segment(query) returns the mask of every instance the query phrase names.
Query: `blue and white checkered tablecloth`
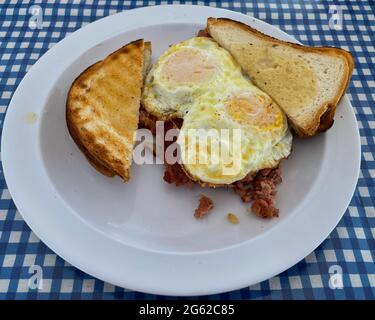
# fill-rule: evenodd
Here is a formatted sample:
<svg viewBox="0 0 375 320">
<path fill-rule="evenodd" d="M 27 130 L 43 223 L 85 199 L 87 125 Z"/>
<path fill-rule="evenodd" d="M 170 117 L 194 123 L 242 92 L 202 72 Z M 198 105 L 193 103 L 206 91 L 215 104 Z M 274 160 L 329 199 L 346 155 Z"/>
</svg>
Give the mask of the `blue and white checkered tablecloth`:
<svg viewBox="0 0 375 320">
<path fill-rule="evenodd" d="M 375 211 L 374 207 L 375 197 L 374 179 L 375 175 L 375 115 L 375 76 L 375 1 L 278 0 L 266 1 L 220 1 L 181 1 L 181 3 L 217 6 L 252 15 L 284 30 L 306 44 L 318 46 L 339 46 L 353 53 L 356 65 L 348 93 L 354 107 L 360 130 L 362 149 L 361 171 L 357 189 L 345 215 L 331 235 L 312 253 L 298 264 L 276 277 L 256 285 L 235 291 L 203 298 L 220 299 L 375 299 Z M 65 262 L 40 241 L 24 222 L 11 199 L 1 169 L 0 174 L 1 197 L 0 202 L 0 299 L 149 299 L 166 298 L 126 290 L 100 281 L 82 272 Z M 108 15 L 136 7 L 180 2 L 176 1 L 82 1 L 76 0 L 54 1 L 16 1 L 0 0 L 0 120 L 2 125 L 8 104 L 17 86 L 28 70 L 46 51 L 63 38 L 86 24 Z M 40 265 L 43 269 L 43 290 L 29 289 L 28 282 L 30 277 L 29 268 L 33 265 Z M 31 16 L 30 7 L 36 4 L 42 8 L 43 18 L 42 29 L 30 29 L 29 24 Z M 342 31 L 330 28 L 329 21 L 334 13 L 333 4 L 342 9 Z M 337 270 L 342 272 L 342 288 L 330 289 L 329 280 Z M 340 280 L 335 284 L 340 288 Z"/>
</svg>

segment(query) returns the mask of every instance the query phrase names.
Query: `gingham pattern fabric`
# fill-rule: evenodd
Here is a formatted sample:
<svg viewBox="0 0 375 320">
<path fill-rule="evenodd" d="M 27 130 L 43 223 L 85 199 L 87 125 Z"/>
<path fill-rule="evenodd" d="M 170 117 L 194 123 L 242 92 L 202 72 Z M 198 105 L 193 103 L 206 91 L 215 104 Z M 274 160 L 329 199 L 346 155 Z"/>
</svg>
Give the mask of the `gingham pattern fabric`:
<svg viewBox="0 0 375 320">
<path fill-rule="evenodd" d="M 348 91 L 359 124 L 362 146 L 362 158 L 361 171 L 357 189 L 347 211 L 337 227 L 317 249 L 301 262 L 278 276 L 256 285 L 232 292 L 204 297 L 211 299 L 373 299 L 375 295 L 375 211 L 374 207 L 375 195 L 374 180 L 375 174 L 374 147 L 375 119 L 374 115 L 375 83 L 374 79 L 375 61 L 374 41 L 375 37 L 374 1 L 293 1 L 241 1 L 231 2 L 221 1 L 180 1 L 184 3 L 216 6 L 230 9 L 254 16 L 280 28 L 308 45 L 327 45 L 338 46 L 351 51 L 355 58 L 356 67 Z M 66 263 L 41 242 L 23 221 L 10 196 L 1 170 L 0 175 L 1 198 L 0 203 L 0 299 L 148 299 L 167 298 L 124 290 L 91 277 Z M 15 89 L 30 67 L 53 45 L 82 26 L 105 16 L 136 7 L 179 2 L 173 1 L 41 1 L 6 1 L 0 0 L 0 115 L 2 124 L 6 110 Z M 29 268 L 33 265 L 40 265 L 43 269 L 43 290 L 29 289 L 28 282 L 30 277 Z M 43 29 L 29 29 L 30 6 L 39 4 L 43 11 Z M 333 3 L 341 7 L 343 16 L 343 30 L 330 29 L 329 22 Z M 329 282 L 337 267 L 341 268 L 343 288 L 330 289 Z M 332 281 L 333 286 L 340 286 L 340 281 Z"/>
</svg>

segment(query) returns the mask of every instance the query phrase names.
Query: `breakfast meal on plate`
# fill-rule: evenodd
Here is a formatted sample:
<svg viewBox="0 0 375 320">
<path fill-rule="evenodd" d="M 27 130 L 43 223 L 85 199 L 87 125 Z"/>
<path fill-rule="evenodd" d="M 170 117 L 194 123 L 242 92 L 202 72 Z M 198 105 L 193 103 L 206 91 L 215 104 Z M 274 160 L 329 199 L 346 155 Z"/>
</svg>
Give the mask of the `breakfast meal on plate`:
<svg viewBox="0 0 375 320">
<path fill-rule="evenodd" d="M 336 48 L 312 48 L 277 40 L 237 21 L 219 18 L 209 18 L 205 29 L 196 36 L 170 46 L 149 69 L 151 54 L 151 44 L 140 40 L 130 43 L 84 71 L 74 82 L 68 94 L 67 107 L 67 124 L 72 137 L 91 163 L 102 173 L 109 176 L 118 175 L 126 181 L 130 179 L 130 169 L 136 129 L 147 128 L 155 135 L 158 121 L 163 121 L 165 129 L 178 129 L 178 136 L 172 141 L 165 138 L 164 149 L 173 144 L 177 147 L 178 162 L 169 163 L 167 151 L 162 156 L 165 161 L 164 181 L 177 186 L 195 184 L 209 188 L 224 187 L 234 190 L 244 202 L 251 203 L 251 211 L 264 219 L 279 216 L 275 201 L 277 185 L 281 183 L 280 161 L 289 157 L 292 150 L 293 135 L 304 137 L 313 136 L 332 127 L 336 107 L 348 84 L 353 68 L 353 60 L 349 52 Z M 207 215 L 213 207 L 212 199 L 202 195 L 194 215 L 198 219 Z M 233 214 L 226 218 L 234 224 L 238 223 L 238 218 Z"/>
<path fill-rule="evenodd" d="M 117 175 L 126 181 L 130 179 L 130 171 L 134 142 L 133 136 L 138 127 L 141 90 L 144 76 L 150 63 L 151 51 L 151 44 L 140 39 L 124 46 L 107 57 L 86 69 L 73 83 L 69 91 L 66 106 L 66 121 L 71 136 L 92 165 L 104 175 L 111 176 Z"/>
</svg>

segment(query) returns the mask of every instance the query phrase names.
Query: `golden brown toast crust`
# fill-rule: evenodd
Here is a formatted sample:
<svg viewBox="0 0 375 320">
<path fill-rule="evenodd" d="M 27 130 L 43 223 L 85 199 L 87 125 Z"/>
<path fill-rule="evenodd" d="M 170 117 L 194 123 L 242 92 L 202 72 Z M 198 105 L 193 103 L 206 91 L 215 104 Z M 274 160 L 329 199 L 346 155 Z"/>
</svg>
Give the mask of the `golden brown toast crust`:
<svg viewBox="0 0 375 320">
<path fill-rule="evenodd" d="M 126 182 L 130 177 L 130 167 L 132 158 L 133 140 L 133 133 L 137 128 L 142 80 L 144 44 L 143 40 L 137 40 L 126 45 L 113 53 L 103 60 L 96 63 L 88 68 L 77 77 L 69 90 L 66 108 L 66 120 L 69 131 L 73 139 L 91 164 L 101 173 L 108 176 L 120 175 Z M 89 125 L 96 124 L 103 120 L 106 125 L 91 130 Z M 113 154 L 112 150 L 118 151 L 121 156 Z M 85 112 L 89 112 L 88 116 Z"/>
<path fill-rule="evenodd" d="M 66 114 L 68 130 L 69 130 L 71 136 L 79 148 L 93 167 L 101 173 L 109 177 L 113 177 L 115 175 L 114 172 L 113 172 L 97 159 L 93 156 L 92 156 L 84 145 L 81 141 L 79 137 L 79 133 L 77 132 L 76 128 L 72 123 L 69 118 L 70 117 L 70 113 L 67 108 L 67 112 Z"/>
<path fill-rule="evenodd" d="M 251 33 L 262 39 L 278 44 L 286 45 L 307 52 L 311 52 L 315 53 L 319 52 L 325 54 L 329 53 L 330 55 L 343 57 L 347 63 L 347 67 L 345 79 L 339 89 L 338 93 L 333 100 L 322 106 L 320 112 L 317 112 L 317 115 L 313 122 L 315 125 L 304 129 L 294 126 L 295 132 L 300 136 L 312 136 L 320 132 L 322 132 L 330 128 L 334 121 L 334 116 L 337 104 L 340 101 L 346 90 L 354 67 L 354 61 L 351 53 L 340 48 L 328 47 L 307 47 L 302 45 L 281 40 L 272 37 L 264 34 L 257 30 L 243 23 L 225 18 L 208 18 L 207 23 L 207 33 L 210 34 L 210 27 L 214 25 L 231 25 L 235 27 Z M 206 34 L 202 30 L 200 34 Z"/>
</svg>

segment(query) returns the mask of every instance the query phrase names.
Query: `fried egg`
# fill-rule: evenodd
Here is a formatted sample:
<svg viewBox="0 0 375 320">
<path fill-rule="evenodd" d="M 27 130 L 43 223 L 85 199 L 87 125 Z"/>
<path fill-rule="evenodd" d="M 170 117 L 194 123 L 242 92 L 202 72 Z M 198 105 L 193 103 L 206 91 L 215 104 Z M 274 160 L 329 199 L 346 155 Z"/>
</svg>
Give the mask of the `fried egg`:
<svg viewBox="0 0 375 320">
<path fill-rule="evenodd" d="M 192 107 L 185 118 L 177 141 L 180 147 L 181 163 L 189 176 L 194 180 L 214 185 L 230 184 L 258 171 L 265 168 L 271 168 L 277 166 L 281 159 L 285 158 L 290 154 L 292 143 L 292 136 L 289 130 L 285 115 L 271 99 L 263 94 L 256 95 L 257 89 L 230 95 L 213 105 L 205 101 L 201 101 Z"/>
<path fill-rule="evenodd" d="M 183 118 L 198 98 L 204 95 L 209 99 L 215 96 L 218 89 L 224 87 L 223 79 L 234 78 L 240 79 L 242 75 L 241 69 L 238 69 L 236 63 L 228 52 L 220 47 L 216 42 L 209 38 L 199 37 L 195 37 L 170 47 L 158 60 L 146 77 L 142 97 L 142 104 L 147 111 L 160 119 Z"/>
<path fill-rule="evenodd" d="M 285 115 L 279 107 L 268 95 L 252 84 L 249 78 L 243 74 L 241 68 L 229 53 L 210 38 L 196 37 L 170 47 L 159 59 L 147 76 L 143 90 L 142 103 L 148 112 L 160 119 L 183 118 L 183 123 L 177 141 L 180 151 L 180 162 L 184 170 L 193 180 L 212 185 L 228 185 L 262 169 L 274 167 L 291 153 L 292 138 Z"/>
</svg>

